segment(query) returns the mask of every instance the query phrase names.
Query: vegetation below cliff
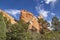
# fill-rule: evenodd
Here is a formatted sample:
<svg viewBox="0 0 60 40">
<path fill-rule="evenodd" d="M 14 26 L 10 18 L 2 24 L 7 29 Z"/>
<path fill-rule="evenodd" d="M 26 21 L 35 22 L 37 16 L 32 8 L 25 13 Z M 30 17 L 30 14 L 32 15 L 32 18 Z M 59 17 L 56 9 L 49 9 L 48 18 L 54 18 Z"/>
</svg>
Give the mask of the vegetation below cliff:
<svg viewBox="0 0 60 40">
<path fill-rule="evenodd" d="M 22 20 L 18 21 L 17 20 L 17 24 L 11 24 L 10 21 L 9 21 L 4 17 L 2 15 L 2 11 L 0 14 L 0 40 L 60 40 L 60 31 L 59 30 L 60 26 L 60 22 L 57 17 L 53 17 L 52 20 L 51 25 L 52 23 L 52 27 L 53 27 L 57 30 L 52 31 L 54 30 L 48 32 L 48 33 L 43 32 L 45 31 L 44 28 L 45 28 L 44 25 L 42 30 L 43 34 L 42 33 L 38 33 L 34 31 L 32 32 L 33 31 L 28 31 L 28 26 L 29 24 L 28 23 L 24 23 Z M 42 19 L 41 21 L 40 19 L 39 22 L 43 23 Z"/>
</svg>

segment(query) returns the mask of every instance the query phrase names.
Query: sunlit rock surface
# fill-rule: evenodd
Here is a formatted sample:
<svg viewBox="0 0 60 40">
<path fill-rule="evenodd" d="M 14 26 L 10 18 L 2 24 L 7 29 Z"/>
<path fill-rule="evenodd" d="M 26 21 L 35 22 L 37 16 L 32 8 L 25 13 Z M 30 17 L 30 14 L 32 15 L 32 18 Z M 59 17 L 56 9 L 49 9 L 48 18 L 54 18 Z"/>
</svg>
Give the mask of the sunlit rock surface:
<svg viewBox="0 0 60 40">
<path fill-rule="evenodd" d="M 38 33 L 42 27 L 39 23 L 38 20 L 39 19 L 32 14 L 32 13 L 25 10 L 22 10 L 21 13 L 20 20 L 21 18 L 24 22 L 28 23 L 29 21 L 29 25 L 28 30 L 32 29 L 30 30 L 36 30 Z M 40 16 L 39 17 L 40 19 Z M 41 16 L 41 18 L 42 18 L 42 17 Z"/>
</svg>

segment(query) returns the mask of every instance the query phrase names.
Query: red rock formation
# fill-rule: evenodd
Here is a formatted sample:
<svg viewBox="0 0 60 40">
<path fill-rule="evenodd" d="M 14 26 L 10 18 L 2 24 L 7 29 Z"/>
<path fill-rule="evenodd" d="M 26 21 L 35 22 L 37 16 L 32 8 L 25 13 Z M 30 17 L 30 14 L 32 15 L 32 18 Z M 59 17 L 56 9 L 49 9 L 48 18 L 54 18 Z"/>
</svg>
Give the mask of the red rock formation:
<svg viewBox="0 0 60 40">
<path fill-rule="evenodd" d="M 29 29 L 35 30 L 32 28 L 35 28 L 37 32 L 41 32 L 40 31 L 42 27 L 39 23 L 37 18 L 35 17 L 33 17 L 30 22 L 28 30 Z"/>
<path fill-rule="evenodd" d="M 23 10 L 21 11 L 21 15 L 20 19 L 25 20 L 23 21 L 28 22 L 33 18 L 33 14 L 25 10 Z"/>
<path fill-rule="evenodd" d="M 29 22 L 30 23 L 29 26 L 28 30 L 35 28 L 37 31 L 38 33 L 42 27 L 43 26 L 39 25 L 38 20 L 32 13 L 25 10 L 23 10 L 21 11 L 21 15 L 20 20 L 21 18 L 24 22 L 28 23 Z"/>
<path fill-rule="evenodd" d="M 37 19 L 32 13 L 25 10 L 21 10 L 20 14 L 21 13 L 20 19 L 21 19 L 26 23 L 30 22 L 29 23 L 29 25 L 28 30 L 33 29 L 34 31 L 40 32 L 42 28 L 42 25 L 38 22 L 38 18 L 39 19 L 44 17 L 40 15 L 40 17 L 39 15 Z M 0 11 L 1 13 L 2 11 L 3 16 L 7 18 L 7 20 L 11 22 L 11 24 L 13 24 L 17 23 L 15 20 L 15 19 L 5 12 L 1 10 Z M 47 28 L 46 27 L 46 29 L 47 29 Z M 37 30 L 35 30 L 35 29 L 36 29 Z"/>
</svg>

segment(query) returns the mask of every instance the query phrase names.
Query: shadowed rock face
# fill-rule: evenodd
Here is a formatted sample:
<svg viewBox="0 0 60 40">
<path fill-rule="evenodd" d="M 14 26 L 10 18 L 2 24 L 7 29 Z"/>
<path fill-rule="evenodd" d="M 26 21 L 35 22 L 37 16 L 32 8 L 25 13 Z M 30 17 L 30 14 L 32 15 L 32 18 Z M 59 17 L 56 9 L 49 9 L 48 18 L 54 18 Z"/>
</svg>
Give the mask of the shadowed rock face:
<svg viewBox="0 0 60 40">
<path fill-rule="evenodd" d="M 32 29 L 32 31 L 34 27 L 38 33 L 41 29 L 42 27 L 42 25 L 40 25 L 37 18 L 35 17 L 33 17 L 30 22 L 29 27 L 28 29 Z"/>
<path fill-rule="evenodd" d="M 12 17 L 7 13 L 3 11 L 0 9 L 0 12 L 2 12 L 3 16 L 7 18 L 7 20 L 11 22 L 11 24 L 15 24 L 16 22 L 13 17 Z"/>
<path fill-rule="evenodd" d="M 21 11 L 21 15 L 20 20 L 21 18 L 24 22 L 28 23 L 29 21 L 29 25 L 28 30 L 33 29 L 34 31 L 34 27 L 37 31 L 38 33 L 42 27 L 38 22 L 38 18 L 37 18 L 31 13 L 25 10 L 23 10 Z"/>
</svg>

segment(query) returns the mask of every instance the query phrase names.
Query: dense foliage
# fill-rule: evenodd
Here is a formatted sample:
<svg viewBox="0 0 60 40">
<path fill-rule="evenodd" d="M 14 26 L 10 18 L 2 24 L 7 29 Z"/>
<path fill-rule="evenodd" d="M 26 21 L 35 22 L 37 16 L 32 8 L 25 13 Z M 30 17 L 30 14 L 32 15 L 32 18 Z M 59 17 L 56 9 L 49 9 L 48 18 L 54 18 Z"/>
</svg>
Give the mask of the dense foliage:
<svg viewBox="0 0 60 40">
<path fill-rule="evenodd" d="M 1 13 L 2 13 L 1 11 L 0 16 L 0 40 L 5 40 L 6 38 L 6 33 L 7 29 L 6 28 L 6 22 L 4 18 Z"/>
<path fill-rule="evenodd" d="M 53 31 L 50 31 L 49 33 L 44 33 L 45 30 L 44 29 L 47 27 L 51 25 L 46 20 L 43 19 L 39 19 L 39 21 L 37 21 L 42 24 L 43 29 L 42 30 L 41 32 L 45 34 L 37 33 L 36 32 L 27 31 L 28 28 L 28 24 L 23 22 L 22 20 L 18 21 L 17 24 L 15 24 L 13 25 L 10 23 L 10 21 L 7 21 L 7 19 L 5 17 L 3 17 L 2 12 L 0 13 L 0 40 L 60 40 L 60 30 L 59 29 L 60 28 L 60 22 L 59 19 L 56 16 L 52 18 L 52 22 L 51 23 L 53 28 L 54 27 L 56 30 Z M 57 30 L 57 31 L 56 31 Z"/>
</svg>

